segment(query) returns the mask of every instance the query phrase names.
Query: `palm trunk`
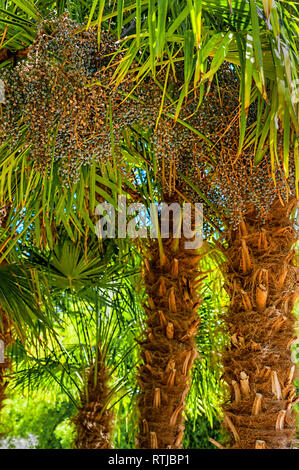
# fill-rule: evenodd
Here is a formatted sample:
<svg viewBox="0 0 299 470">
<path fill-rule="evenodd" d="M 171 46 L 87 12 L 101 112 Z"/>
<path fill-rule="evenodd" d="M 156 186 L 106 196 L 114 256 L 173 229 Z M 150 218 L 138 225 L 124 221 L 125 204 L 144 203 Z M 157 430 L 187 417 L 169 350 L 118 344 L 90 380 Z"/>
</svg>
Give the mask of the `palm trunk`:
<svg viewBox="0 0 299 470">
<path fill-rule="evenodd" d="M 81 406 L 77 415 L 74 420 L 76 426 L 77 436 L 75 442 L 76 449 L 111 449 L 110 436 L 112 427 L 113 413 L 106 409 L 107 400 L 109 393 L 108 381 L 109 377 L 105 366 L 101 360 L 98 364 L 98 370 L 95 384 L 95 371 L 94 366 L 90 368 L 88 378 L 87 391 L 81 395 Z"/>
<path fill-rule="evenodd" d="M 197 353 L 194 337 L 199 322 L 198 318 L 197 309 L 200 303 L 197 293 L 199 256 L 196 250 L 186 249 L 184 245 L 185 239 L 181 237 L 177 246 L 178 239 L 171 238 L 163 242 L 164 254 L 164 264 L 160 260 L 158 243 L 153 242 L 150 251 L 150 259 L 145 261 L 145 282 L 148 299 L 145 308 L 147 316 L 147 339 L 141 343 L 141 354 L 145 364 L 140 367 L 138 380 L 141 390 L 138 403 L 140 415 L 138 443 L 138 448 L 165 449 L 181 449 L 184 430 L 184 411 L 185 401 L 190 385 L 190 371 Z"/>
<path fill-rule="evenodd" d="M 297 400 L 294 383 L 295 367 L 290 349 L 294 336 L 294 316 L 292 312 L 298 292 L 298 269 L 292 263 L 295 253 L 293 246 L 296 239 L 296 233 L 290 218 L 290 211 L 294 206 L 294 201 L 284 207 L 276 200 L 264 226 L 253 209 L 248 210 L 237 230 L 230 230 L 227 237 L 228 243 L 226 273 L 231 304 L 226 319 L 231 340 L 231 346 L 224 354 L 225 379 L 229 386 L 231 395 L 231 403 L 224 405 L 224 422 L 232 437 L 232 448 L 250 449 L 259 448 L 290 448 L 296 436 L 296 425 L 293 407 Z"/>
</svg>

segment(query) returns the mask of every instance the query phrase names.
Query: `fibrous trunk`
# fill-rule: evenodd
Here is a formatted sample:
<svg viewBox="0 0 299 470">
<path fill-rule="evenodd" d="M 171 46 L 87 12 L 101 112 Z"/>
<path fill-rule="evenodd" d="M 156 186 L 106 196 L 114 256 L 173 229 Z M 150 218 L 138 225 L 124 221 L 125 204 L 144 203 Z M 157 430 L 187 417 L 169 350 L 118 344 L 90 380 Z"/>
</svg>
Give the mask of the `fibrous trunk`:
<svg viewBox="0 0 299 470">
<path fill-rule="evenodd" d="M 141 343 L 141 353 L 144 364 L 140 368 L 138 379 L 141 390 L 138 403 L 140 414 L 138 444 L 138 448 L 167 449 L 181 449 L 184 430 L 184 419 L 183 415 L 186 396 L 190 386 L 190 371 L 197 353 L 194 337 L 199 322 L 197 310 L 200 304 L 197 289 L 201 274 L 198 270 L 199 260 L 198 250 L 185 249 L 185 240 L 182 236 L 179 240 L 171 238 L 163 242 L 164 255 L 161 263 L 161 252 L 158 248 L 158 243 L 152 242 L 149 259 L 145 260 L 145 282 L 148 298 L 145 307 L 147 328 L 145 341 Z"/>
<path fill-rule="evenodd" d="M 248 210 L 237 230 L 230 230 L 227 237 L 229 245 L 227 252 L 227 287 L 231 302 L 228 314 L 226 318 L 231 341 L 230 347 L 224 354 L 225 379 L 230 388 L 231 403 L 224 406 L 224 422 L 232 436 L 233 448 L 253 449 L 258 448 L 290 448 L 296 436 L 295 416 L 293 408 L 298 399 L 293 381 L 295 376 L 295 365 L 292 360 L 291 346 L 294 339 L 294 317 L 292 312 L 298 293 L 298 270 L 293 263 L 295 252 L 293 248 L 296 240 L 296 233 L 290 218 L 290 211 L 294 206 L 294 202 L 284 206 L 277 200 L 273 205 L 269 215 L 263 224 L 253 209 Z"/>
<path fill-rule="evenodd" d="M 88 373 L 87 391 L 82 394 L 81 401 L 81 406 L 77 415 L 74 420 L 76 426 L 77 436 L 75 443 L 76 448 L 81 449 L 107 449 L 111 448 L 110 435 L 112 427 L 113 413 L 107 409 L 107 401 L 109 393 L 108 380 L 108 373 L 104 364 L 100 362 L 98 365 L 98 370 L 96 375 L 94 366 L 91 367 Z"/>
</svg>

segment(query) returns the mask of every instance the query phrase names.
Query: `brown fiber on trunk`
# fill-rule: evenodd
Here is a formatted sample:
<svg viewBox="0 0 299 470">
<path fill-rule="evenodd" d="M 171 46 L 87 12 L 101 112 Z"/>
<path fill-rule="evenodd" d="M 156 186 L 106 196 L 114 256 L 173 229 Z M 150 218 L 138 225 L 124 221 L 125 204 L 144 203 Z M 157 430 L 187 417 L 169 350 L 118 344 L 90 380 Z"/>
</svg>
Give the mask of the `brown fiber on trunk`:
<svg viewBox="0 0 299 470">
<path fill-rule="evenodd" d="M 298 293 L 298 269 L 292 263 L 295 253 L 293 246 L 296 239 L 296 233 L 290 219 L 290 211 L 296 205 L 294 201 L 283 207 L 279 201 L 275 201 L 263 225 L 253 209 L 249 208 L 237 230 L 229 230 L 226 270 L 227 286 L 231 302 L 226 320 L 230 334 L 231 344 L 224 354 L 225 379 L 231 390 L 231 403 L 224 405 L 224 422 L 232 437 L 232 448 L 251 449 L 264 449 L 291 448 L 296 435 L 296 425 L 293 407 L 298 399 L 294 385 L 295 365 L 292 359 L 291 345 L 294 340 L 294 316 L 292 312 Z"/>
<path fill-rule="evenodd" d="M 163 241 L 164 255 L 164 261 L 162 266 L 157 242 L 153 241 L 150 251 L 150 259 L 145 259 L 145 284 L 148 297 L 145 309 L 147 316 L 147 339 L 141 343 L 141 353 L 144 364 L 140 367 L 138 379 L 141 390 L 138 403 L 140 415 L 139 426 L 139 433 L 137 442 L 138 448 L 167 449 L 181 449 L 184 430 L 184 419 L 183 414 L 186 396 L 190 386 L 190 371 L 197 353 L 194 336 L 199 322 L 197 310 L 200 304 L 197 288 L 202 274 L 198 271 L 199 257 L 197 250 L 185 249 L 185 240 L 182 236 L 179 241 L 172 238 Z"/>
<path fill-rule="evenodd" d="M 110 436 L 113 419 L 113 412 L 107 410 L 106 407 L 109 391 L 108 382 L 109 378 L 108 373 L 104 364 L 99 361 L 96 385 L 94 380 L 95 374 L 94 366 L 90 368 L 88 375 L 87 391 L 81 396 L 81 406 L 77 415 L 73 420 L 76 426 L 77 436 L 75 442 L 76 449 L 111 449 Z"/>
</svg>

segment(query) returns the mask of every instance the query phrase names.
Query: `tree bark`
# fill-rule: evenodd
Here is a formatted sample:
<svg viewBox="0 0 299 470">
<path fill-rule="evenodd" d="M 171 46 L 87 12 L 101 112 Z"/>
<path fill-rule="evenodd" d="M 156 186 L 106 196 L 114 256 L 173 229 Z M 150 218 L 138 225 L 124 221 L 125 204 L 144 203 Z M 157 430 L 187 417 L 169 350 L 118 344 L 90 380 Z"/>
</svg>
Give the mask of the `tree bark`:
<svg viewBox="0 0 299 470">
<path fill-rule="evenodd" d="M 145 341 L 141 342 L 141 353 L 144 364 L 140 367 L 138 379 L 141 390 L 138 403 L 140 416 L 137 444 L 139 448 L 164 449 L 181 449 L 184 430 L 184 411 L 185 401 L 190 385 L 190 371 L 197 354 L 194 337 L 199 322 L 197 310 L 201 302 L 197 293 L 198 279 L 201 274 L 198 269 L 200 257 L 197 250 L 185 249 L 185 238 L 181 237 L 177 246 L 178 239 L 171 238 L 163 242 L 164 260 L 162 264 L 157 241 L 153 242 L 150 248 L 150 259 L 145 259 L 145 284 L 148 298 L 145 307 L 147 328 Z"/>
<path fill-rule="evenodd" d="M 104 363 L 99 361 L 97 376 L 95 384 L 95 369 L 93 365 L 90 369 L 88 375 L 87 391 L 82 393 L 81 402 L 81 406 L 77 415 L 73 420 L 76 427 L 77 436 L 75 442 L 76 449 L 111 449 L 110 436 L 113 419 L 113 412 L 107 410 L 106 404 L 109 393 L 108 381 L 109 377 Z"/>
<path fill-rule="evenodd" d="M 229 312 L 225 318 L 230 336 L 231 344 L 224 354 L 225 379 L 230 389 L 231 402 L 224 405 L 224 422 L 232 437 L 231 447 L 244 449 L 283 448 L 291 448 L 296 435 L 296 426 L 293 408 L 298 399 L 293 381 L 295 376 L 295 362 L 292 358 L 291 344 L 294 339 L 294 316 L 292 312 L 298 293 L 298 270 L 292 262 L 295 254 L 293 247 L 297 238 L 295 230 L 290 218 L 290 212 L 295 204 L 295 200 L 283 207 L 277 199 L 273 205 L 267 219 L 263 225 L 254 210 L 249 208 L 237 230 L 229 230 L 227 239 L 229 247 L 226 253 L 227 259 L 226 268 L 227 288 L 230 298 Z"/>
<path fill-rule="evenodd" d="M 29 48 L 23 49 L 18 50 L 13 52 L 6 48 L 0 50 L 0 63 L 4 62 L 8 60 L 12 60 L 15 61 L 16 59 L 20 59 L 25 58 L 28 56 Z"/>
</svg>

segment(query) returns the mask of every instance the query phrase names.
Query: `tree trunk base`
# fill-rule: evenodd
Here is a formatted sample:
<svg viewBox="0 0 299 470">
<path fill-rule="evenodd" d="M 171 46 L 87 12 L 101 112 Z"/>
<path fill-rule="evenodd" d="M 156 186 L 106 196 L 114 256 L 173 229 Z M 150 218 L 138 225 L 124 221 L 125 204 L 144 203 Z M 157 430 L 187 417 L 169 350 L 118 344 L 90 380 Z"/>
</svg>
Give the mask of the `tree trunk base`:
<svg viewBox="0 0 299 470">
<path fill-rule="evenodd" d="M 99 364 L 96 386 L 94 383 L 94 378 L 95 372 L 93 367 L 89 370 L 88 387 L 88 398 L 84 394 L 81 399 L 82 405 L 77 415 L 73 420 L 76 426 L 77 436 L 75 443 L 76 448 L 81 449 L 109 449 L 112 447 L 110 441 L 113 418 L 113 413 L 105 408 L 105 403 L 109 394 L 109 389 L 107 385 L 108 377 L 105 366 Z"/>
</svg>

